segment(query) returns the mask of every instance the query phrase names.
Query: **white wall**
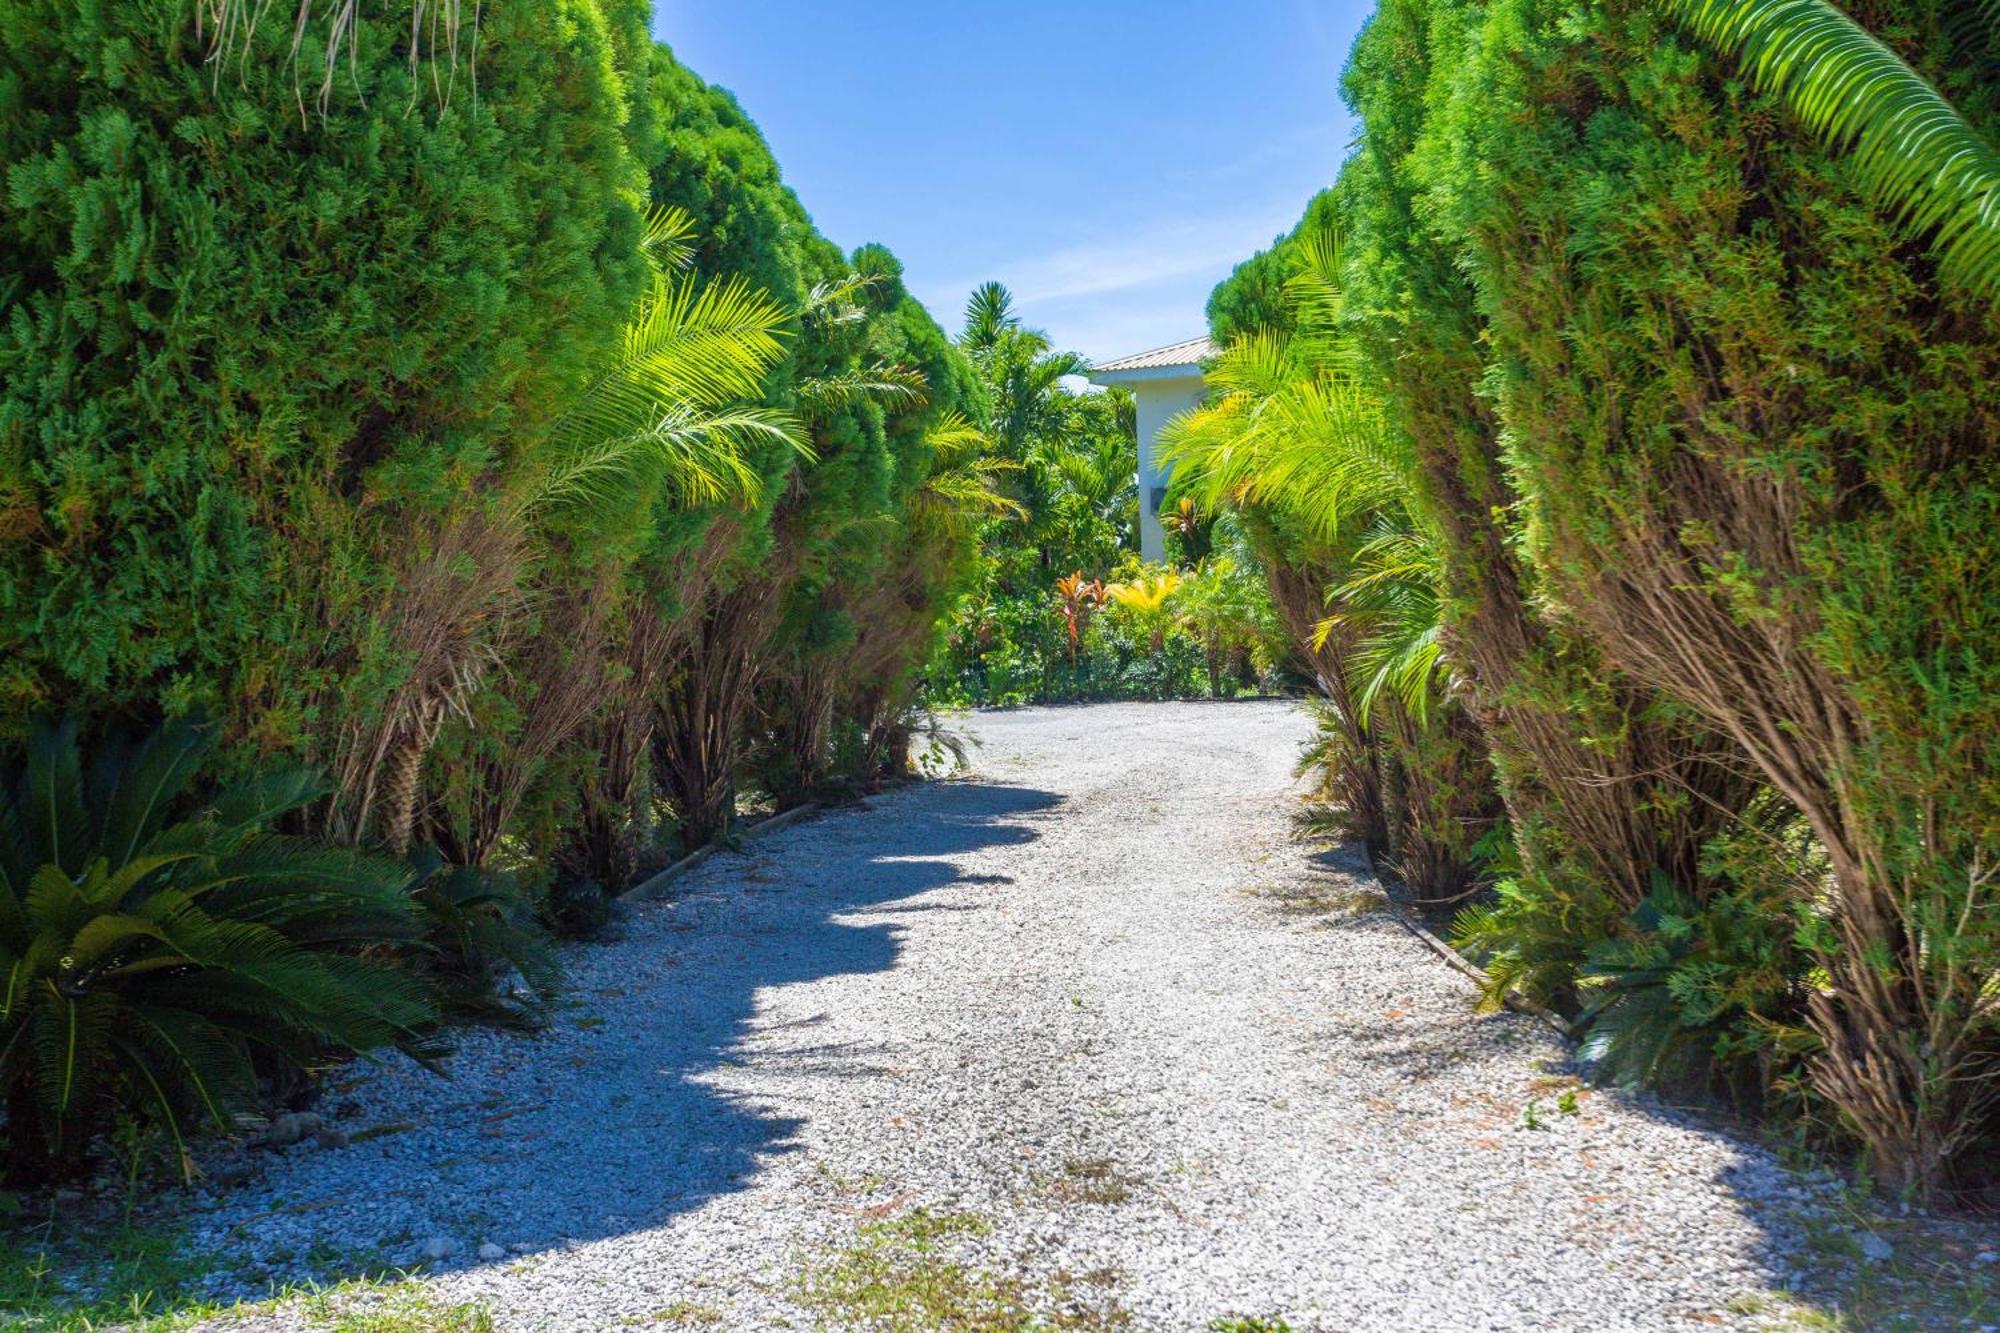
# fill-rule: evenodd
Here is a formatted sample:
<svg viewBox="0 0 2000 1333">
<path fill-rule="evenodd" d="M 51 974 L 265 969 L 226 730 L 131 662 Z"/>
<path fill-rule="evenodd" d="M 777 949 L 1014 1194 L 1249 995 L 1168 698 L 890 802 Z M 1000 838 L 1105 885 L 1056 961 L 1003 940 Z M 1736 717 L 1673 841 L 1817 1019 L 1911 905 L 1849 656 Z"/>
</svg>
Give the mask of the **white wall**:
<svg viewBox="0 0 2000 1333">
<path fill-rule="evenodd" d="M 1161 428 L 1173 417 L 1200 404 L 1204 385 L 1198 371 L 1191 370 L 1187 377 L 1146 379 L 1128 384 L 1136 403 L 1141 554 L 1146 560 L 1158 562 L 1164 558 L 1164 531 L 1153 503 L 1154 490 L 1166 487 L 1170 470 L 1156 459 L 1156 438 Z"/>
</svg>

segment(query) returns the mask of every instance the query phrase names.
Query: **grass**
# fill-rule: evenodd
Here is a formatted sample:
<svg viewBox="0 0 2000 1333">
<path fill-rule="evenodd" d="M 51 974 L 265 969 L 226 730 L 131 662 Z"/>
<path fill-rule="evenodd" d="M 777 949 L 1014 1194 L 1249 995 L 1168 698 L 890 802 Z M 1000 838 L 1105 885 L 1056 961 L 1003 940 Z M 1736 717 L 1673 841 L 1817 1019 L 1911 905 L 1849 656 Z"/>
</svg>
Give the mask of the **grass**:
<svg viewBox="0 0 2000 1333">
<path fill-rule="evenodd" d="M 1100 1205 L 1122 1204 L 1130 1199 L 1132 1180 L 1119 1171 L 1111 1158 L 1071 1159 L 1064 1164 L 1061 1174 L 1047 1185 L 1050 1197 L 1063 1202 Z"/>
<path fill-rule="evenodd" d="M 391 1272 L 378 1258 L 339 1255 L 316 1248 L 309 1256 L 328 1269 L 341 1268 L 366 1274 L 326 1288 L 287 1286 L 261 1301 L 218 1303 L 204 1294 L 209 1279 L 231 1267 L 227 1255 L 190 1250 L 178 1227 L 92 1225 L 54 1217 L 45 1223 L 0 1231 L 0 1327 L 11 1333 L 99 1333 L 112 1327 L 146 1333 L 176 1333 L 210 1319 L 295 1305 L 310 1327 L 328 1333 L 490 1333 L 491 1316 L 474 1306 L 439 1306 L 415 1281 Z M 237 1268 L 239 1281 L 262 1280 L 255 1270 Z"/>
<path fill-rule="evenodd" d="M 1763 1312 L 1769 1327 L 1790 1330 L 1831 1330 L 1840 1333 L 1896 1333 L 1943 1328 L 1977 1328 L 2000 1323 L 2000 1264 L 1977 1264 L 1974 1255 L 1996 1247 L 1992 1233 L 1883 1215 L 1866 1195 L 1850 1191 L 1835 1214 L 1804 1213 L 1798 1219 L 1806 1241 L 1795 1259 L 1806 1272 L 1803 1292 L 1774 1293 Z M 1871 1230 L 1892 1246 L 1891 1258 L 1872 1262 L 1862 1257 L 1860 1238 Z"/>
<path fill-rule="evenodd" d="M 1295 882 L 1261 885 L 1250 890 L 1255 896 L 1268 900 L 1281 912 L 1290 915 L 1330 915 L 1356 917 L 1387 911 L 1389 907 L 1388 899 L 1379 891 L 1336 887 L 1324 882 Z"/>
<path fill-rule="evenodd" d="M 646 1316 L 625 1318 L 619 1321 L 622 1326 L 633 1327 L 712 1328 L 723 1326 L 726 1316 L 712 1307 L 688 1300 L 679 1300 Z"/>
<path fill-rule="evenodd" d="M 1129 1318 L 1106 1292 L 1099 1273 L 1085 1280 L 1101 1290 L 1081 1297 L 1062 1275 L 1040 1280 L 1018 1272 L 998 1273 L 962 1260 L 955 1253 L 991 1233 L 991 1222 L 971 1213 L 936 1213 L 922 1207 L 894 1219 L 863 1223 L 850 1244 L 832 1249 L 806 1264 L 797 1281 L 796 1297 L 824 1329 L 864 1327 L 894 1333 L 951 1330 L 955 1333 L 1093 1333 L 1129 1328 Z"/>
<path fill-rule="evenodd" d="M 388 1283 L 360 1280 L 308 1295 L 299 1302 L 299 1310 L 311 1328 L 329 1333 L 493 1333 L 494 1325 L 491 1309 L 480 1303 L 442 1304 L 414 1278 Z"/>
<path fill-rule="evenodd" d="M 23 1333 L 86 1333 L 115 1323 L 165 1328 L 174 1316 L 198 1317 L 219 1312 L 199 1295 L 200 1282 L 221 1266 L 216 1256 L 189 1252 L 175 1230 L 143 1227 L 87 1228 L 51 1219 L 48 1223 L 0 1231 L 0 1326 Z"/>
</svg>

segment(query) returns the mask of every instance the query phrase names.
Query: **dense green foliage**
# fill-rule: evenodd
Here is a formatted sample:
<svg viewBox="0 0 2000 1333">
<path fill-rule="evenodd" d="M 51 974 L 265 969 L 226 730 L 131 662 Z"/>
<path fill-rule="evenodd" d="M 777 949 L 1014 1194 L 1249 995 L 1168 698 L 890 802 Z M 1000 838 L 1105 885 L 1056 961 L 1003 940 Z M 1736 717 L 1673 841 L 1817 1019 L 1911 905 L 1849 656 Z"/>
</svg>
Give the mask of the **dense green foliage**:
<svg viewBox="0 0 2000 1333">
<path fill-rule="evenodd" d="M 1206 512 L 1161 515 L 1172 535 L 1167 566 L 1148 569 L 1139 558 L 1136 423 L 1132 398 L 1122 388 L 1079 392 L 1063 382 L 1089 369 L 1079 356 L 1054 350 L 1045 334 L 1022 325 L 1006 289 L 995 282 L 972 293 L 959 343 L 979 375 L 994 479 L 1013 505 L 986 523 L 971 578 L 928 674 L 931 697 L 944 701 L 992 704 L 1099 699 L 1222 697 L 1260 688 L 1272 667 L 1276 625 L 1255 574 L 1254 557 L 1232 525 L 1218 545 Z"/>
<path fill-rule="evenodd" d="M 251 1098 L 239 991 L 271 967 L 298 974 L 266 1037 L 294 1055 L 365 1048 L 447 1015 L 530 1022 L 559 979 L 548 931 L 589 931 L 642 871 L 722 832 L 745 800 L 780 803 L 901 773 L 922 669 L 950 603 L 972 577 L 979 523 L 1008 507 L 988 468 L 983 388 L 969 361 L 903 288 L 894 256 L 874 245 L 846 254 L 818 233 L 743 111 L 651 41 L 637 0 L 452 7 L 412 56 L 394 11 L 308 15 L 305 41 L 257 6 L 144 3 L 63 10 L 0 4 L 0 245 L 10 257 L 0 301 L 0 746 L 23 751 L 35 719 L 60 702 L 87 741 L 168 719 L 155 748 L 180 745 L 196 822 L 160 835 L 190 843 L 187 865 L 65 850 L 14 883 L 19 993 L 9 995 L 5 1135 L 18 1161 L 80 1158 L 119 1108 L 171 1125 Z M 210 903 L 211 933 L 176 898 L 196 868 L 256 855 L 269 866 Z M 187 741 L 196 709 L 216 718 L 219 744 L 199 779 Z M 289 794 L 249 818 L 217 784 L 239 779 Z M 86 954 L 121 984 L 79 990 L 63 980 Z M 64 1071 L 49 1064 L 60 1024 L 83 1036 Z M 200 1045 L 172 1058 L 145 1033 L 192 1033 Z"/>
<path fill-rule="evenodd" d="M 364 725 L 402 668 L 385 613 L 400 575 L 448 540 L 439 533 L 531 447 L 593 357 L 606 348 L 644 273 L 636 248 L 643 184 L 631 151 L 633 83 L 618 67 L 619 51 L 643 40 L 644 7 L 584 0 L 492 10 L 478 97 L 412 113 L 412 72 L 387 17 L 363 21 L 358 61 L 324 120 L 301 120 L 285 69 L 289 29 L 267 22 L 254 33 L 242 77 L 216 78 L 184 4 L 150 0 L 58 11 L 14 3 L 0 15 L 0 157 L 8 166 L 0 239 L 10 265 L 0 302 L 0 703 L 16 736 L 26 716 L 56 699 L 93 713 L 206 705 L 255 746 L 332 757 L 342 727 Z"/>
<path fill-rule="evenodd" d="M 1485 961 L 1496 985 L 1570 1008 L 1607 1076 L 1724 1090 L 1857 1146 L 1882 1184 L 1921 1193 L 1979 1180 L 1995 1126 L 2000 940 L 1993 929 L 2000 623 L 2000 318 L 1985 296 L 1976 186 L 1947 170 L 1916 179 L 1884 156 L 1899 117 L 1945 108 L 1953 133 L 1993 143 L 1995 40 L 1976 3 L 1874 5 L 1862 30 L 1820 3 L 1689 4 L 1685 31 L 1669 7 L 1542 0 L 1387 0 L 1357 43 L 1345 86 L 1367 129 L 1336 190 L 1313 204 L 1341 227 L 1348 251 L 1312 320 L 1272 306 L 1273 275 L 1312 269 L 1310 225 L 1238 272 L 1211 303 L 1231 399 L 1209 407 L 1194 462 L 1242 451 L 1207 487 L 1264 521 L 1273 570 L 1303 569 L 1332 614 L 1320 626 L 1331 786 L 1365 821 L 1368 777 L 1430 770 L 1487 787 L 1505 807 L 1508 838 L 1479 844 L 1490 897 L 1459 915 L 1459 939 Z M 1416 719 L 1427 694 L 1459 718 L 1475 755 L 1404 760 L 1362 725 L 1382 686 Z M 1358 479 L 1387 465 L 1392 513 Z M 1729 58 L 1744 42 L 1750 82 Z"/>
</svg>

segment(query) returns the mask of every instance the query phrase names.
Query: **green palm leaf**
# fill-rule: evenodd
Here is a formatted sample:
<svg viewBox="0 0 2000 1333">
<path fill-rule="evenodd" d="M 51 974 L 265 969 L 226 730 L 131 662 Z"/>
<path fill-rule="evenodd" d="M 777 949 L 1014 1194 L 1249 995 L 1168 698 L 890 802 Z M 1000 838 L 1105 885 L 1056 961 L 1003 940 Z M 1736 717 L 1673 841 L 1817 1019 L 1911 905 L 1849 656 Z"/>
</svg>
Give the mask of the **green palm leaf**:
<svg viewBox="0 0 2000 1333">
<path fill-rule="evenodd" d="M 2000 297 L 2000 149 L 1975 129 L 1942 94 L 1895 53 L 1828 0 L 1667 0 L 1670 10 L 1710 44 L 1743 60 L 1756 83 L 1780 95 L 1807 126 L 1841 150 L 1850 150 L 1864 182 L 1912 234 L 1929 235 L 1939 254 L 1941 275 L 1986 298 Z M 1997 6 L 1981 0 L 1989 24 Z"/>
<path fill-rule="evenodd" d="M 619 355 L 594 379 L 552 432 L 551 460 L 526 488 L 523 510 L 601 497 L 605 490 L 632 481 L 641 467 L 657 468 L 683 500 L 693 503 L 732 499 L 748 505 L 757 501 L 760 482 L 749 456 L 754 445 L 775 441 L 811 457 L 802 424 L 792 415 L 770 409 L 728 406 L 761 397 L 765 377 L 782 356 L 789 314 L 781 305 L 739 278 L 708 284 L 659 272 L 652 290 L 626 328 Z"/>
</svg>

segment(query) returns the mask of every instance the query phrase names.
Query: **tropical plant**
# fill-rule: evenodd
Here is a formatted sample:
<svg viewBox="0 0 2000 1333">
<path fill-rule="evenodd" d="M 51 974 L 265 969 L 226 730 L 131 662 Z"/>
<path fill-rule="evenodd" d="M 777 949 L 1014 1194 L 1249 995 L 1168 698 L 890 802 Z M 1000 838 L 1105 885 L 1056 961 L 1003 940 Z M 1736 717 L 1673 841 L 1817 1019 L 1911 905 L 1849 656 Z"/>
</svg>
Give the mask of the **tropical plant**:
<svg viewBox="0 0 2000 1333">
<path fill-rule="evenodd" d="M 225 726 L 224 767 L 276 752 L 316 761 L 357 810 L 364 786 L 403 788 L 404 759 L 479 674 L 492 587 L 506 588 L 516 534 L 498 511 L 512 475 L 534 468 L 556 417 L 611 344 L 647 277 L 640 251 L 644 72 L 625 59 L 646 49 L 644 13 L 617 1 L 558 0 L 535 11 L 487 5 L 479 24 L 478 96 L 410 115 L 430 76 L 408 62 L 409 14 L 345 4 L 342 87 L 320 123 L 304 124 L 288 78 L 291 24 L 217 24 L 228 62 L 203 65 L 187 31 L 195 10 L 247 12 L 229 0 L 199 5 L 111 5 L 0 26 L 0 67 L 18 113 L 0 119 L 0 152 L 15 183 L 0 223 L 10 280 L 0 284 L 0 522 L 10 536 L 0 543 L 0 728 L 15 736 L 54 699 L 91 717 L 203 706 Z M 423 608 L 453 580 L 467 589 L 413 644 L 399 594 L 407 581 L 430 581 Z M 473 624 L 472 644 L 419 664 L 431 635 Z M 104 83 L 88 73 L 112 52 L 133 52 L 130 82 Z M 132 299 L 134 273 L 159 274 L 172 309 Z M 154 224 L 193 209 L 206 220 L 192 231 Z M 354 765 L 339 751 L 350 734 L 366 742 Z M 158 184 L 143 200 L 128 187 L 142 177 Z"/>
<path fill-rule="evenodd" d="M 1926 1195 L 1973 1171 L 2000 1102 L 1990 844 L 2000 559 L 1972 535 L 2000 527 L 1993 448 L 1996 318 L 1990 181 L 1995 124 L 1992 6 L 1886 3 L 1847 18 L 1820 4 L 1610 4 L 1386 0 L 1358 49 L 1347 80 L 1370 129 L 1342 184 L 1357 219 L 1369 336 L 1444 539 L 1446 629 L 1503 775 L 1521 855 L 1518 891 L 1475 927 L 1506 955 L 1535 956 L 1571 922 L 1574 961 L 1543 976 L 1573 985 L 1614 940 L 1645 940 L 1636 915 L 1664 873 L 1693 921 L 1736 889 L 1707 864 L 1705 849 L 1773 794 L 1795 809 L 1825 852 L 1826 874 L 1786 890 L 1819 980 L 1806 997 L 1812 1086 L 1888 1188 Z M 1674 25 L 1689 16 L 1708 41 L 1745 54 L 1751 87 Z M 1751 969 L 1760 953 L 1713 948 L 1709 961 Z M 1731 906 L 1713 919 L 1750 931 Z"/>
<path fill-rule="evenodd" d="M 1758 84 L 1778 94 L 1795 115 L 1836 149 L 1849 153 L 1864 185 L 1910 235 L 1931 241 L 1939 253 L 1941 275 L 1987 300 L 2000 300 L 2000 141 L 1973 123 L 1947 96 L 1892 49 L 1830 0 L 1666 0 L 1674 15 L 1715 48 L 1740 58 Z M 2000 29 L 2000 0 L 1953 0 L 1954 31 L 1944 33 L 1991 70 Z"/>
<path fill-rule="evenodd" d="M 1161 523 L 1164 530 L 1176 539 L 1176 546 L 1180 560 L 1188 564 L 1198 564 L 1206 557 L 1210 549 L 1209 532 L 1213 519 L 1191 497 L 1182 495 L 1171 510 L 1161 516 Z"/>
<path fill-rule="evenodd" d="M 1107 588 L 1101 579 L 1085 580 L 1079 570 L 1056 581 L 1055 591 L 1069 641 L 1070 657 L 1073 666 L 1082 641 L 1083 632 L 1092 611 L 1104 605 L 1107 599 Z"/>
<path fill-rule="evenodd" d="M 408 867 L 386 858 L 270 833 L 271 823 L 326 794 L 321 780 L 302 768 L 272 768 L 212 795 L 196 796 L 192 783 L 215 747 L 213 730 L 184 719 L 166 724 L 135 747 L 107 740 L 86 763 L 74 721 L 37 722 L 25 753 L 0 788 L 0 1060 L 11 1173 L 29 1182 L 75 1169 L 115 1111 L 152 1118 L 180 1142 L 180 1125 L 192 1114 L 223 1128 L 254 1094 L 254 1054 L 302 1062 L 327 1049 L 360 1051 L 414 1039 L 436 1016 L 423 983 L 382 954 L 356 953 L 362 947 L 414 941 L 420 928 Z"/>
<path fill-rule="evenodd" d="M 446 864 L 433 854 L 414 857 L 415 873 L 411 894 L 422 913 L 423 951 L 415 961 L 434 981 L 447 1016 L 526 1028 L 540 1025 L 542 1007 L 558 994 L 564 974 L 554 943 L 539 918 L 536 901 L 512 872 Z"/>
<path fill-rule="evenodd" d="M 1577 1024 L 1585 1031 L 1579 1057 L 1598 1066 L 1599 1075 L 1627 1086 L 1664 1086 L 1702 1090 L 1712 1083 L 1743 1089 L 1754 1103 L 1775 1081 L 1768 1067 L 1778 1055 L 1794 1066 L 1812 1043 L 1803 1026 L 1809 960 L 1796 948 L 1795 904 L 1783 893 L 1762 897 L 1749 893 L 1719 892 L 1700 902 L 1662 875 L 1631 918 L 1625 931 L 1594 944 L 1580 976 L 1582 1005 Z"/>
<path fill-rule="evenodd" d="M 1343 251 L 1337 227 L 1323 220 L 1300 228 L 1284 245 L 1283 327 L 1241 333 L 1211 362 L 1209 400 L 1171 423 L 1162 440 L 1180 490 L 1243 513 L 1246 532 L 1263 533 L 1273 603 L 1290 606 L 1291 630 L 1331 707 L 1321 712 L 1328 772 L 1341 782 L 1354 829 L 1422 902 L 1442 908 L 1477 892 L 1483 880 L 1475 850 L 1493 824 L 1495 799 L 1477 727 L 1444 689 L 1439 559 L 1407 437 L 1393 429 L 1380 384 L 1371 380 L 1348 324 Z M 1318 584 L 1297 584 L 1306 569 L 1321 571 Z"/>
<path fill-rule="evenodd" d="M 1255 668 L 1267 655 L 1267 644 L 1277 631 L 1261 571 L 1246 563 L 1248 549 L 1238 545 L 1235 554 L 1224 551 L 1211 554 L 1183 578 L 1176 595 L 1183 626 L 1200 641 L 1210 697 L 1225 697 L 1225 682 L 1230 694 L 1243 683 L 1255 681 Z"/>
<path fill-rule="evenodd" d="M 761 498 L 763 481 L 752 460 L 758 444 L 793 449 L 810 461 L 812 449 L 803 423 L 791 412 L 756 404 L 767 376 L 783 356 L 787 325 L 800 317 L 736 274 L 708 283 L 691 273 L 693 218 L 680 208 L 655 207 L 641 243 L 653 266 L 652 285 L 625 326 L 621 346 L 553 426 L 553 446 L 535 473 L 524 479 L 523 505 L 602 502 L 611 491 L 633 490 L 640 474 L 688 508 L 723 502 L 752 508 Z M 817 404 L 828 405 L 859 386 L 819 384 Z M 900 379 L 886 386 L 899 393 L 908 388 Z"/>
<path fill-rule="evenodd" d="M 1169 569 L 1161 569 L 1149 575 L 1141 573 L 1129 581 L 1105 584 L 1104 596 L 1108 603 L 1122 609 L 1140 632 L 1148 636 L 1152 651 L 1157 653 L 1163 650 L 1166 633 L 1179 620 L 1173 599 L 1183 580 L 1181 574 Z"/>
</svg>

